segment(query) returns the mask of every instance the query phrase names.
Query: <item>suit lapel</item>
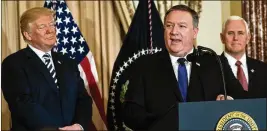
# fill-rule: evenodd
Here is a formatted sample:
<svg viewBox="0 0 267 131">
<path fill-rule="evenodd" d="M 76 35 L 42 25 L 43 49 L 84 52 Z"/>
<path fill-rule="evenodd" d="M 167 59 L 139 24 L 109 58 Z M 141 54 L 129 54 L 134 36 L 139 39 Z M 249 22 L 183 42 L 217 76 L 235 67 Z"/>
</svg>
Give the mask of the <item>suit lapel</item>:
<svg viewBox="0 0 267 131">
<path fill-rule="evenodd" d="M 197 58 L 197 59 L 191 62 L 191 67 L 190 80 L 188 90 L 188 101 L 199 101 L 206 100 L 208 94 L 205 93 L 210 92 L 210 90 L 207 85 L 204 85 L 204 83 L 208 83 L 206 79 L 207 76 L 205 67 L 204 65 L 203 67 L 204 63 L 200 57 Z"/>
<path fill-rule="evenodd" d="M 175 75 L 174 72 L 170 57 L 168 52 L 167 51 L 163 51 L 160 55 L 160 57 L 162 60 L 162 62 L 161 63 L 164 70 L 162 70 L 165 75 L 163 76 L 170 76 L 166 78 L 163 78 L 168 80 L 166 80 L 167 82 L 168 87 L 169 85 L 171 92 L 172 90 L 174 94 L 178 101 L 182 102 L 183 101 L 180 90 L 179 89 L 178 83 Z"/>
<path fill-rule="evenodd" d="M 201 75 L 203 74 L 201 68 L 202 68 L 202 64 L 199 58 L 200 57 L 195 56 L 194 57 L 191 61 L 191 71 L 189 75 L 190 75 L 189 83 L 187 91 L 187 100 L 188 102 L 193 101 L 201 100 L 205 98 L 202 97 L 205 97 L 205 89 L 201 81 L 201 77 L 206 77 L 205 75 Z M 195 47 L 194 50 L 193 54 L 197 54 Z"/>
<path fill-rule="evenodd" d="M 225 78 L 227 76 L 228 78 L 229 76 L 231 80 L 237 80 L 238 81 L 236 77 L 235 77 L 231 68 L 226 57 L 225 57 L 223 53 L 221 55 L 221 62 L 222 62 L 225 73 Z"/>
<path fill-rule="evenodd" d="M 248 86 L 248 91 L 252 89 L 253 88 L 249 88 L 252 87 L 253 83 L 252 84 L 254 76 L 256 71 L 254 67 L 253 63 L 249 57 L 247 57 L 247 64 L 248 74 L 249 78 L 248 76 L 249 81 Z"/>
<path fill-rule="evenodd" d="M 199 62 L 195 61 L 193 62 L 191 62 L 191 68 L 190 79 L 188 89 L 188 91 L 190 87 L 191 89 L 193 82 L 194 84 L 194 79 L 200 79 L 200 74 L 202 74 L 198 72 L 202 71 L 200 69 L 201 67 L 200 66 L 201 64 Z"/>
<path fill-rule="evenodd" d="M 42 74 L 43 74 L 43 75 L 50 86 L 49 87 L 53 90 L 57 92 L 57 89 L 56 84 L 55 84 L 53 79 L 47 68 L 43 62 L 37 55 L 37 54 L 34 53 L 34 51 L 32 51 L 28 46 L 25 50 L 27 56 L 29 61 L 28 62 L 30 66 L 31 64 L 32 68 L 34 68 Z"/>
<path fill-rule="evenodd" d="M 52 51 L 52 55 L 54 66 L 55 66 L 57 81 L 58 79 L 58 84 L 60 91 L 63 91 L 65 86 L 66 86 L 65 83 L 66 85 L 64 78 L 65 78 L 64 73 L 64 68 L 63 64 L 64 65 L 63 61 L 59 55 L 53 52 Z"/>
</svg>

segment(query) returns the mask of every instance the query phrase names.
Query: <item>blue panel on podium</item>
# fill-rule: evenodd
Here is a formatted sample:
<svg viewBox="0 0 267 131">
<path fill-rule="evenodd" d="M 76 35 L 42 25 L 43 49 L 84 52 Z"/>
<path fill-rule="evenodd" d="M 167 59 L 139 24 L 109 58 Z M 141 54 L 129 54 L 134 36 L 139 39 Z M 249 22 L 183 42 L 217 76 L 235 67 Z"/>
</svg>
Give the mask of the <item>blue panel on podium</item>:
<svg viewBox="0 0 267 131">
<path fill-rule="evenodd" d="M 242 99 L 244 100 L 239 100 L 217 101 L 195 102 L 179 103 L 179 130 L 203 130 L 228 129 L 226 130 L 235 129 L 255 129 L 256 126 L 260 130 L 266 130 L 266 99 Z M 253 119 L 256 124 L 253 123 Z"/>
</svg>

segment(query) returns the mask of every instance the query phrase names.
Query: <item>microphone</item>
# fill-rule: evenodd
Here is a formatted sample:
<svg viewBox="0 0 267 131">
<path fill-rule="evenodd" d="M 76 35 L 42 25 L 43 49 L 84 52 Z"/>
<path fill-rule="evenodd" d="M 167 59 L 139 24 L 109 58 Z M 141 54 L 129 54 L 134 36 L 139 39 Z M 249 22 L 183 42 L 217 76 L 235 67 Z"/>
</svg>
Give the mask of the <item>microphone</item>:
<svg viewBox="0 0 267 131">
<path fill-rule="evenodd" d="M 196 50 L 195 48 L 194 51 L 194 52 L 188 55 L 187 56 L 187 60 L 191 62 L 196 61 L 197 57 L 204 55 L 206 53 L 208 53 L 215 56 L 220 68 L 221 75 L 223 84 L 224 96 L 225 100 L 227 100 L 227 94 L 225 80 L 225 75 L 224 75 L 222 63 L 220 59 L 215 51 L 209 48 L 201 46 L 197 46 Z"/>
</svg>

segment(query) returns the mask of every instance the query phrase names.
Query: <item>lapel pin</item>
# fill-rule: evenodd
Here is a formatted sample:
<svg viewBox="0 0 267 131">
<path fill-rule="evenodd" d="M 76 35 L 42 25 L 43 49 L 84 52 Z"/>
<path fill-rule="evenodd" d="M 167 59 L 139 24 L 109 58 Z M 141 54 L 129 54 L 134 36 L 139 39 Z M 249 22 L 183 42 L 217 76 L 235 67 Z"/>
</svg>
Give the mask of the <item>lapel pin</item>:
<svg viewBox="0 0 267 131">
<path fill-rule="evenodd" d="M 58 60 L 58 64 L 61 64 L 60 60 L 59 62 Z"/>
<path fill-rule="evenodd" d="M 251 69 L 251 71 L 253 74 L 255 70 L 253 69 Z"/>
<path fill-rule="evenodd" d="M 200 66 L 200 63 L 196 62 L 196 65 Z"/>
</svg>

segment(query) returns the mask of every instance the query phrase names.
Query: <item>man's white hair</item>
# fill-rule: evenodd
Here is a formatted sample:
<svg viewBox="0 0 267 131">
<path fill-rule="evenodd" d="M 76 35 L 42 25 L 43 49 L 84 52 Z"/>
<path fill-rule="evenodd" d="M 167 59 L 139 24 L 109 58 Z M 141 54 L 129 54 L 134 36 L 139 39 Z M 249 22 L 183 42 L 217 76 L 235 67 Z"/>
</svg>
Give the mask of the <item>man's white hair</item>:
<svg viewBox="0 0 267 131">
<path fill-rule="evenodd" d="M 235 20 L 242 20 L 244 22 L 246 29 L 247 34 L 250 32 L 248 26 L 247 22 L 241 17 L 239 16 L 231 16 L 227 18 L 227 19 L 223 24 L 222 28 L 222 32 L 220 33 L 223 33 L 225 29 L 227 22 Z"/>
</svg>

